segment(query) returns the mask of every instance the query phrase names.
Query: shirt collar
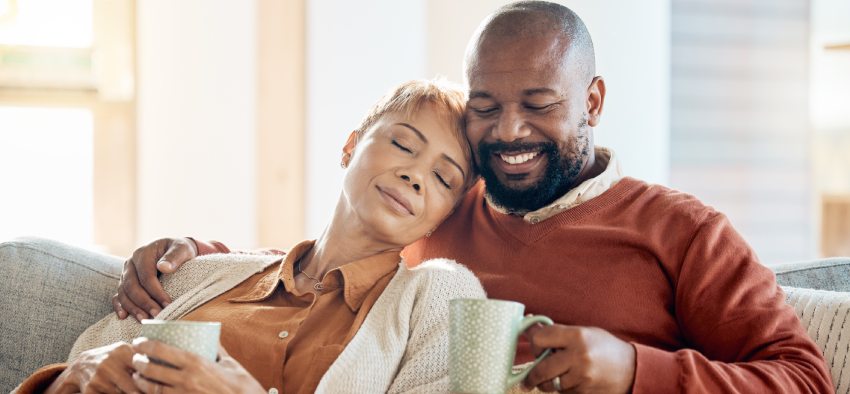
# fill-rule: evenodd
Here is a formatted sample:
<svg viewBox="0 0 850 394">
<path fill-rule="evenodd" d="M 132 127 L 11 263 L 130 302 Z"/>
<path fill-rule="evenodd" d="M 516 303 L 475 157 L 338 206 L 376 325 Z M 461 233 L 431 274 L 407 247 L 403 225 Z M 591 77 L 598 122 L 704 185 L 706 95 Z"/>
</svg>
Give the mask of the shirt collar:
<svg viewBox="0 0 850 394">
<path fill-rule="evenodd" d="M 554 216 L 602 194 L 616 184 L 623 177 L 619 162 L 613 150 L 598 145 L 595 149 L 595 160 L 605 166 L 605 170 L 597 176 L 586 180 L 565 194 L 548 205 L 531 212 L 514 211 L 501 206 L 492 201 L 488 194 L 484 194 L 488 204 L 499 213 L 521 216 L 528 223 L 535 224 Z"/>
<path fill-rule="evenodd" d="M 400 251 L 387 251 L 359 260 L 343 265 L 338 268 L 342 275 L 345 301 L 351 310 L 355 312 L 360 308 L 368 294 L 378 281 L 385 276 L 397 270 L 401 260 Z"/>
<path fill-rule="evenodd" d="M 401 260 L 399 251 L 387 251 L 345 264 L 328 272 L 322 281 L 326 291 L 337 287 L 342 282 L 343 296 L 348 307 L 355 312 L 361 307 L 363 302 L 370 291 L 381 278 L 396 270 Z M 314 246 L 316 240 L 310 240 L 299 243 L 290 251 L 279 265 L 278 270 L 271 270 L 267 273 L 250 289 L 245 294 L 230 299 L 230 301 L 241 302 L 256 302 L 261 301 L 271 296 L 277 287 L 278 283 L 283 283 L 284 289 L 290 293 L 294 293 L 295 288 L 294 277 L 294 264 Z"/>
</svg>

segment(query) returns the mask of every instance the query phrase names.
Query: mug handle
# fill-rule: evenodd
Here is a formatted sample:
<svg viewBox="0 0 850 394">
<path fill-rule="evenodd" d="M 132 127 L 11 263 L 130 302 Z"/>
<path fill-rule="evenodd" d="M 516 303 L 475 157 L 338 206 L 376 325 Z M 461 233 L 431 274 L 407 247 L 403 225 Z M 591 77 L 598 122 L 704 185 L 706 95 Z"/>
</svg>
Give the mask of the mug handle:
<svg viewBox="0 0 850 394">
<path fill-rule="evenodd" d="M 541 361 L 550 354 L 551 349 L 547 349 L 529 365 L 519 372 L 515 372 L 511 371 L 508 377 L 507 386 L 508 388 L 518 383 L 528 375 L 532 368 L 536 366 Z M 546 325 L 553 325 L 554 323 L 550 318 L 542 315 L 534 315 L 532 316 L 527 316 L 522 320 L 518 331 L 520 334 L 530 327 L 531 325 L 539 323 Z"/>
</svg>

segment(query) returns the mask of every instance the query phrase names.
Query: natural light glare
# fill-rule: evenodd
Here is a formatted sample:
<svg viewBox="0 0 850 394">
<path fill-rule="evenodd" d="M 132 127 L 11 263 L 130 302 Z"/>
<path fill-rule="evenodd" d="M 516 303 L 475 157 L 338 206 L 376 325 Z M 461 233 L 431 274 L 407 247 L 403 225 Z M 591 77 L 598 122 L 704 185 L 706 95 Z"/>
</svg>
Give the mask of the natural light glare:
<svg viewBox="0 0 850 394">
<path fill-rule="evenodd" d="M 55 47 L 84 48 L 92 46 L 93 27 L 93 0 L 18 0 L 16 10 L 6 5 L 6 11 L 0 21 L 0 45 L 36 46 Z M 8 0 L 0 0 L 4 4 Z"/>
<path fill-rule="evenodd" d="M 0 107 L 0 178 L 3 184 L 0 196 L 0 242 L 14 237 L 32 235 L 51 238 L 83 246 L 93 245 L 93 117 L 90 110 L 75 108 L 36 108 Z"/>
</svg>

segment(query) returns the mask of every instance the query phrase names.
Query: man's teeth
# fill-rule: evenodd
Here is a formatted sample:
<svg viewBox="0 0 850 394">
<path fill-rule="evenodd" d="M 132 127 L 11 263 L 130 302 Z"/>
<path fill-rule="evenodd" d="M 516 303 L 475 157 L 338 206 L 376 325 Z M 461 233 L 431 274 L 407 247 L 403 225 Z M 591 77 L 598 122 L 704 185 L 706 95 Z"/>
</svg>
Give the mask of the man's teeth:
<svg viewBox="0 0 850 394">
<path fill-rule="evenodd" d="M 501 159 L 505 162 L 509 164 L 521 164 L 526 162 L 532 159 L 537 156 L 540 152 L 532 152 L 530 153 L 524 153 L 516 155 L 512 155 L 500 154 Z"/>
</svg>

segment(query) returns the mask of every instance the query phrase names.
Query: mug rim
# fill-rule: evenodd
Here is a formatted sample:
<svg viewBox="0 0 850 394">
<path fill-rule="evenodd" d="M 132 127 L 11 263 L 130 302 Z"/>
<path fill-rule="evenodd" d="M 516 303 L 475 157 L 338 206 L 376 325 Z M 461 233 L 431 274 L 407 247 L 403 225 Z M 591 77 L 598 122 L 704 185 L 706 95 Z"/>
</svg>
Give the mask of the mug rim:
<svg viewBox="0 0 850 394">
<path fill-rule="evenodd" d="M 143 319 L 141 322 L 142 325 L 176 325 L 199 326 L 221 326 L 221 322 L 207 322 L 191 321 L 173 320 L 151 319 Z"/>
</svg>

